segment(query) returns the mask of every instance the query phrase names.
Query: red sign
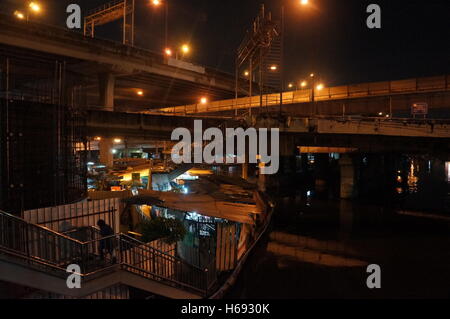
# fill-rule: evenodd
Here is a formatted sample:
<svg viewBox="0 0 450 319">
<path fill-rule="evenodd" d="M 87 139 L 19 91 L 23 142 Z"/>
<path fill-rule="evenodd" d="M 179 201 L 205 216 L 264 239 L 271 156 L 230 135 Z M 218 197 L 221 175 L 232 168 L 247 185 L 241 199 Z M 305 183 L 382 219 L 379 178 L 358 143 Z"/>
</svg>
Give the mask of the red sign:
<svg viewBox="0 0 450 319">
<path fill-rule="evenodd" d="M 411 113 L 414 115 L 427 115 L 428 113 L 428 104 L 424 102 L 417 102 L 412 105 Z"/>
</svg>

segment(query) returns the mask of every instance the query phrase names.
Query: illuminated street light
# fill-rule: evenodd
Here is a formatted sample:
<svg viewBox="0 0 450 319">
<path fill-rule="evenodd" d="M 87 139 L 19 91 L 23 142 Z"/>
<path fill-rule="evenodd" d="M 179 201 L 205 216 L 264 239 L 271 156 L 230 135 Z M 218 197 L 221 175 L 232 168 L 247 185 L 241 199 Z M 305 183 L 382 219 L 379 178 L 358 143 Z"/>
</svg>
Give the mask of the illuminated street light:
<svg viewBox="0 0 450 319">
<path fill-rule="evenodd" d="M 190 52 L 190 48 L 188 44 L 183 44 L 181 48 L 182 53 L 184 54 L 188 54 Z"/>
<path fill-rule="evenodd" d="M 303 5 L 307 5 L 309 2 L 309 0 L 300 0 L 300 4 Z"/>
<path fill-rule="evenodd" d="M 293 88 L 293 84 L 291 83 L 289 83 L 288 86 L 289 88 Z"/>
<path fill-rule="evenodd" d="M 138 96 L 143 96 L 144 94 L 145 93 L 141 90 L 138 90 L 137 93 Z"/>
<path fill-rule="evenodd" d="M 279 68 L 275 65 L 271 65 L 273 66 L 270 66 L 270 70 L 275 71 Z"/>
<path fill-rule="evenodd" d="M 244 74 L 244 76 L 248 77 L 249 75 L 249 71 L 245 71 Z"/>
<path fill-rule="evenodd" d="M 200 100 L 200 103 L 203 104 L 207 104 L 208 100 L 206 97 L 202 97 Z"/>
<path fill-rule="evenodd" d="M 165 51 L 165 55 L 170 57 L 171 55 L 172 57 L 172 50 L 170 48 L 166 48 Z"/>
<path fill-rule="evenodd" d="M 94 140 L 96 141 L 100 141 L 103 139 L 100 137 L 95 137 Z"/>
<path fill-rule="evenodd" d="M 311 73 L 310 76 L 312 78 L 316 75 L 313 73 Z"/>
<path fill-rule="evenodd" d="M 26 17 L 25 16 L 22 12 L 18 11 L 15 11 L 14 14 L 15 17 L 21 20 L 22 20 Z"/>
<path fill-rule="evenodd" d="M 121 143 L 122 141 L 123 140 L 119 138 L 115 138 L 114 141 L 114 143 Z"/>
<path fill-rule="evenodd" d="M 324 88 L 324 85 L 322 84 L 318 84 L 316 87 L 317 90 L 320 91 Z"/>
<path fill-rule="evenodd" d="M 307 82 L 306 81 L 302 81 L 301 83 L 301 87 L 303 87 L 303 88 L 307 86 Z"/>
<path fill-rule="evenodd" d="M 29 9 L 34 12 L 37 13 L 39 13 L 41 10 L 41 6 L 36 2 L 30 2 L 29 5 Z"/>
<path fill-rule="evenodd" d="M 165 12 L 165 35 L 164 33 L 165 41 L 165 45 L 167 48 L 168 44 L 168 24 L 169 6 L 168 1 L 164 1 Z M 158 7 L 162 5 L 163 3 L 163 1 L 161 0 L 151 0 L 151 4 L 155 7 Z"/>
</svg>

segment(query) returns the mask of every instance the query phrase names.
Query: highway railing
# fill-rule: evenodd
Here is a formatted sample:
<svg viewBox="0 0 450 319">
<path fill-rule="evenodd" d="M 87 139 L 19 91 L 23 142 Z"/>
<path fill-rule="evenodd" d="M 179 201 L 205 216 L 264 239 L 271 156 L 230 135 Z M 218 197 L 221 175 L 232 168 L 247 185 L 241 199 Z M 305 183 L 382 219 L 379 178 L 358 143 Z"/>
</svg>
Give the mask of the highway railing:
<svg viewBox="0 0 450 319">
<path fill-rule="evenodd" d="M 366 83 L 360 84 L 324 88 L 320 90 L 314 88 L 314 95 L 312 89 L 304 89 L 293 91 L 283 92 L 283 105 L 315 102 L 361 98 L 407 94 L 446 91 L 450 90 L 450 75 L 432 77 L 408 79 L 404 80 Z M 211 113 L 235 110 L 237 109 L 266 108 L 274 107 L 280 105 L 280 93 L 274 93 L 261 96 L 256 96 L 225 100 L 214 101 L 203 104 L 195 104 L 162 108 L 150 111 L 147 113 L 153 113 L 174 114 L 181 115 L 203 113 Z"/>
</svg>

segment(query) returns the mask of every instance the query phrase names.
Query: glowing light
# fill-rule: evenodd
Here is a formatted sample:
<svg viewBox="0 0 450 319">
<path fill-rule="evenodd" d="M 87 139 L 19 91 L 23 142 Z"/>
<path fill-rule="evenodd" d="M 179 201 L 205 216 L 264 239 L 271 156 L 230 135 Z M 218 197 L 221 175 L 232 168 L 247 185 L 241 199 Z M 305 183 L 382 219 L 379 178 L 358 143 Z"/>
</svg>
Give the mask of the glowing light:
<svg viewBox="0 0 450 319">
<path fill-rule="evenodd" d="M 303 5 L 307 5 L 309 2 L 309 0 L 300 0 L 300 4 Z"/>
<path fill-rule="evenodd" d="M 114 143 L 121 143 L 122 141 L 123 140 L 119 138 L 115 138 L 114 141 Z"/>
<path fill-rule="evenodd" d="M 379 116 L 383 116 L 383 112 L 379 112 L 378 114 Z"/>
<path fill-rule="evenodd" d="M 249 75 L 249 71 L 245 71 L 244 74 L 244 76 L 248 77 Z"/>
<path fill-rule="evenodd" d="M 116 154 L 117 152 L 117 150 L 115 149 L 113 149 L 111 150 L 112 154 Z"/>
<path fill-rule="evenodd" d="M 161 1 L 159 0 L 152 0 L 152 4 L 155 6 L 159 6 L 161 3 Z"/>
<path fill-rule="evenodd" d="M 189 53 L 190 52 L 190 48 L 188 44 L 183 44 L 181 48 L 181 51 L 185 54 Z"/>
<path fill-rule="evenodd" d="M 100 137 L 95 137 L 94 140 L 96 141 L 100 141 L 103 139 Z"/>
<path fill-rule="evenodd" d="M 307 86 L 307 82 L 306 81 L 302 81 L 301 83 L 301 87 L 306 87 Z"/>
<path fill-rule="evenodd" d="M 15 11 L 14 14 L 15 17 L 21 20 L 22 20 L 26 17 L 25 16 L 22 12 L 18 11 Z"/>
<path fill-rule="evenodd" d="M 318 91 L 322 90 L 324 87 L 324 85 L 322 84 L 318 84 L 316 88 L 317 88 Z"/>
<path fill-rule="evenodd" d="M 209 100 L 205 97 L 203 97 L 200 99 L 200 103 L 202 104 L 206 104 L 208 101 Z"/>
<path fill-rule="evenodd" d="M 271 65 L 273 66 L 270 66 L 270 70 L 275 71 L 279 68 L 275 65 Z"/>
<path fill-rule="evenodd" d="M 30 2 L 29 4 L 29 8 L 33 11 L 37 13 L 39 13 L 41 11 L 41 7 L 38 3 L 34 2 Z"/>
<path fill-rule="evenodd" d="M 168 56 L 172 56 L 172 50 L 170 48 L 166 48 L 165 51 L 165 55 Z"/>
<path fill-rule="evenodd" d="M 288 87 L 291 88 L 293 87 L 293 84 L 291 83 L 289 83 Z"/>
<path fill-rule="evenodd" d="M 310 77 L 314 77 L 315 75 L 316 74 L 312 73 L 311 72 Z"/>
<path fill-rule="evenodd" d="M 141 90 L 138 90 L 137 93 L 138 96 L 143 96 L 144 94 L 145 93 Z"/>
</svg>

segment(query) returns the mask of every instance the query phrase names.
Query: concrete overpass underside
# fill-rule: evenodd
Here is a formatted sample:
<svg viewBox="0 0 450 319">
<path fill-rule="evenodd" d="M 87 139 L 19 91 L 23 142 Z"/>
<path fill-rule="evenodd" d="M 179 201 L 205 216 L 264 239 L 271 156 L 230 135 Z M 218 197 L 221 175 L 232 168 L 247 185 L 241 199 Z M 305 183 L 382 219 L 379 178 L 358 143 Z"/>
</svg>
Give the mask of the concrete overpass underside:
<svg viewBox="0 0 450 319">
<path fill-rule="evenodd" d="M 86 119 L 87 131 L 89 136 L 121 137 L 127 139 L 154 139 L 160 141 L 169 140 L 173 129 L 180 127 L 187 128 L 193 132 L 195 119 L 203 119 L 203 130 L 211 127 L 230 128 L 254 126 L 256 128 L 275 128 L 280 127 L 280 144 L 284 143 L 284 139 L 289 139 L 294 147 L 305 146 L 355 148 L 362 152 L 406 152 L 425 153 L 429 152 L 447 154 L 450 150 L 450 124 L 446 121 L 416 122 L 381 121 L 376 119 L 363 121 L 359 120 L 328 118 L 321 119 L 311 118 L 285 118 L 281 121 L 275 118 L 262 120 L 253 119 L 248 122 L 224 118 L 193 117 L 171 116 L 99 111 L 88 111 Z"/>
<path fill-rule="evenodd" d="M 82 106 L 105 108 L 128 111 L 140 110 L 191 103 L 198 103 L 200 97 L 205 96 L 212 100 L 234 97 L 235 83 L 234 76 L 217 70 L 184 61 L 168 58 L 161 54 L 138 48 L 124 45 L 109 41 L 85 37 L 80 33 L 52 26 L 18 20 L 7 16 L 0 16 L 0 67 L 4 72 L 8 68 L 12 95 L 32 96 L 43 83 L 54 83 L 57 74 L 53 70 L 55 63 L 61 63 L 63 80 L 67 101 L 77 102 Z M 46 67 L 36 67 L 41 61 Z"/>
</svg>

